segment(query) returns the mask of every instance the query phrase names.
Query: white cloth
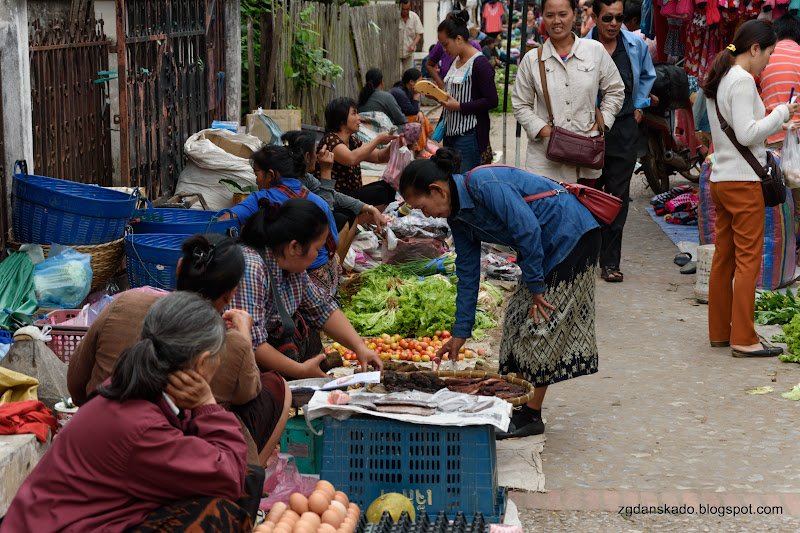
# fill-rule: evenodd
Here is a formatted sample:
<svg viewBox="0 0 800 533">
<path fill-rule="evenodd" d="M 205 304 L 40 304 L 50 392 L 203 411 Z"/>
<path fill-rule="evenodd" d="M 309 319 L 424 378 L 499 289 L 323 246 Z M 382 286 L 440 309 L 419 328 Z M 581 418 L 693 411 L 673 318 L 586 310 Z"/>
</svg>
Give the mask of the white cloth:
<svg viewBox="0 0 800 533">
<path fill-rule="evenodd" d="M 736 64 L 722 79 L 717 90 L 716 100 L 708 99 L 708 117 L 714 142 L 714 152 L 715 158 L 711 182 L 734 181 L 760 181 L 759 177 L 722 130 L 717 116 L 716 107 L 718 101 L 720 112 L 733 129 L 739 143 L 748 148 L 762 165 L 766 164 L 765 139 L 781 131 L 782 124 L 790 119 L 788 107 L 782 104 L 777 107 L 765 118 L 766 109 L 759 95 L 752 75 Z"/>
<path fill-rule="evenodd" d="M 400 52 L 399 57 L 402 59 L 412 56 L 413 52 L 409 52 L 408 48 L 412 45 L 417 35 L 420 35 L 424 33 L 424 28 L 418 15 L 414 12 L 410 10 L 408 19 L 405 23 L 401 17 L 399 21 L 400 41 Z"/>
<path fill-rule="evenodd" d="M 599 91 L 604 95 L 600 107 L 607 130 L 613 126 L 615 117 L 624 103 L 624 84 L 610 55 L 599 41 L 576 38 L 569 55 L 563 61 L 555 50 L 550 40 L 546 41 L 542 50 L 555 125 L 576 133 L 588 135 L 596 120 L 596 98 Z M 519 67 L 512 94 L 514 116 L 525 129 L 529 138 L 526 165 L 526 171 L 560 181 L 574 181 L 578 178 L 598 178 L 601 171 L 565 165 L 547 160 L 545 156 L 549 139 L 538 136 L 540 131 L 548 122 L 548 113 L 541 82 L 537 50 L 532 50 L 524 56 Z"/>
</svg>

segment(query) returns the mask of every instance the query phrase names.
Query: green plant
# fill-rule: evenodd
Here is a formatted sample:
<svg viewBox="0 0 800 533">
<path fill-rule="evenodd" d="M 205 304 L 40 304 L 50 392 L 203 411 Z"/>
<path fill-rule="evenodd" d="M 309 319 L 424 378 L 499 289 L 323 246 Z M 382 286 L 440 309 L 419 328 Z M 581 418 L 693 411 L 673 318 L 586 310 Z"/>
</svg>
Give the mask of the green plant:
<svg viewBox="0 0 800 533">
<path fill-rule="evenodd" d="M 255 192 L 259 190 L 258 186 L 251 185 L 247 185 L 243 186 L 238 183 L 234 181 L 229 179 L 224 178 L 219 180 L 219 183 L 225 185 L 228 190 L 233 194 L 249 194 Z"/>
<path fill-rule="evenodd" d="M 796 314 L 800 313 L 800 300 L 794 295 L 790 289 L 787 289 L 786 294 L 774 291 L 759 291 L 757 299 L 755 303 L 755 323 L 760 325 L 779 324 L 786 324 L 790 322 Z"/>
<path fill-rule="evenodd" d="M 295 87 L 298 91 L 319 86 L 319 80 L 335 80 L 343 74 L 343 68 L 324 57 L 327 51 L 316 44 L 319 33 L 313 30 L 310 18 L 315 7 L 311 4 L 299 14 L 299 23 L 293 26 L 294 39 L 291 49 L 291 60 L 284 65 L 285 73 L 287 77 L 294 80 Z"/>
</svg>

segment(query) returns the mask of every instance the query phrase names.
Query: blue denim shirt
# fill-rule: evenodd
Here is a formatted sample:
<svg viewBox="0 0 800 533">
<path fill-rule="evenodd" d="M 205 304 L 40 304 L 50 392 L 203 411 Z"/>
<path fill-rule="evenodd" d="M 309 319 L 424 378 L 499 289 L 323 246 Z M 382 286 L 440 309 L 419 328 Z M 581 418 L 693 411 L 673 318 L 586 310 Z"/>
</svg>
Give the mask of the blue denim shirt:
<svg viewBox="0 0 800 533">
<path fill-rule="evenodd" d="M 457 253 L 456 270 L 458 278 L 457 310 L 453 336 L 469 338 L 474 325 L 480 277 L 481 241 L 513 247 L 518 253 L 517 261 L 522 271 L 522 280 L 534 295 L 545 293 L 545 277 L 556 266 L 567 257 L 582 236 L 599 225 L 589 211 L 571 194 L 564 192 L 557 195 L 526 203 L 523 197 L 551 190 L 563 190 L 557 182 L 513 167 L 487 166 L 472 171 L 467 181 L 461 173 L 453 176 L 457 188 L 460 210 L 448 217 Z"/>
<path fill-rule="evenodd" d="M 639 36 L 630 32 L 623 28 L 620 30 L 623 38 L 623 42 L 630 61 L 633 73 L 633 79 L 634 85 L 633 90 L 634 106 L 638 109 L 644 109 L 650 106 L 651 103 L 649 95 L 654 83 L 656 79 L 656 74 L 646 41 Z M 598 28 L 595 26 L 584 39 L 594 39 Z"/>
</svg>

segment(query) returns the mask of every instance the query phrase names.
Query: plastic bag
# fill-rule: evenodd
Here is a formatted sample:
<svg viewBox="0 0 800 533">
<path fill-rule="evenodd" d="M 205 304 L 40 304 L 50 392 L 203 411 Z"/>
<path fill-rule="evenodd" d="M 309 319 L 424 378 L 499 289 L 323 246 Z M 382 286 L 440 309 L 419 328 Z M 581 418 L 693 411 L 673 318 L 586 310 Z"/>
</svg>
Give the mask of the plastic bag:
<svg viewBox="0 0 800 533">
<path fill-rule="evenodd" d="M 242 186 L 256 186 L 256 178 L 249 161 L 250 156 L 260 149 L 263 143 L 256 137 L 245 134 L 235 134 L 225 130 L 206 129 L 190 136 L 184 144 L 184 148 L 188 161 L 180 175 L 176 187 L 176 193 L 198 193 L 202 194 L 210 209 L 216 211 L 233 206 L 233 195 L 224 184 L 219 183 L 220 179 L 230 179 Z"/>
<path fill-rule="evenodd" d="M 444 242 L 449 230 L 449 226 L 445 218 L 435 218 L 427 217 L 418 209 L 414 209 L 408 215 L 391 220 L 387 225 L 394 233 L 399 238 L 436 238 Z"/>
<path fill-rule="evenodd" d="M 521 275 L 521 268 L 515 263 L 501 256 L 494 253 L 486 253 L 481 260 L 481 271 L 487 278 L 508 281 L 517 281 Z"/>
<path fill-rule="evenodd" d="M 37 298 L 41 307 L 77 308 L 88 295 L 91 287 L 92 279 L 92 272 L 90 264 L 91 256 L 77 252 L 70 248 L 66 248 L 61 253 L 49 258 L 35 267 L 33 280 Z"/>
<path fill-rule="evenodd" d="M 93 304 L 89 304 L 85 305 L 77 316 L 62 323 L 61 325 L 78 326 L 82 326 L 86 327 L 91 326 L 99 315 L 110 303 L 114 301 L 114 298 L 105 294 L 100 300 Z"/>
<path fill-rule="evenodd" d="M 378 111 L 376 112 L 367 112 L 359 113 L 360 119 L 359 131 L 356 133 L 356 137 L 364 143 L 367 144 L 376 138 L 379 133 L 386 132 L 394 132 L 398 129 L 392 122 L 390 118 L 383 112 Z"/>
<path fill-rule="evenodd" d="M 781 152 L 781 167 L 786 185 L 791 189 L 800 188 L 800 130 L 792 129 L 786 132 L 785 138 Z"/>
<path fill-rule="evenodd" d="M 410 149 L 398 140 L 390 144 L 390 154 L 387 166 L 382 176 L 382 180 L 388 183 L 395 191 L 399 191 L 399 183 L 400 177 L 403 171 L 414 158 L 413 154 Z"/>
<path fill-rule="evenodd" d="M 388 249 L 388 243 L 383 251 L 382 259 L 385 264 L 393 265 L 400 264 L 421 259 L 435 259 L 444 253 L 443 240 L 436 238 L 424 238 L 412 237 L 410 238 L 398 239 L 396 247 L 392 250 Z"/>
<path fill-rule="evenodd" d="M 288 504 L 290 494 L 300 493 L 307 497 L 314 491 L 318 478 L 300 474 L 296 467 L 293 455 L 280 453 L 276 461 L 267 468 L 263 491 L 269 495 L 261 500 L 259 508 L 263 510 L 269 510 L 275 503 L 282 502 Z"/>
</svg>

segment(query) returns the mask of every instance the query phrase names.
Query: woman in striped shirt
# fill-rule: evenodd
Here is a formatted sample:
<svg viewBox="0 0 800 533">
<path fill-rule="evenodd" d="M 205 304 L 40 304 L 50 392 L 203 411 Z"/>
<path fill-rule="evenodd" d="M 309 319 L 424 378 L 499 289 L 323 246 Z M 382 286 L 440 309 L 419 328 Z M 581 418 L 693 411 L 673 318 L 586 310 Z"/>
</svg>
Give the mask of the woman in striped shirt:
<svg viewBox="0 0 800 533">
<path fill-rule="evenodd" d="M 489 132 L 490 128 L 489 111 L 498 105 L 497 89 L 494 83 L 494 69 L 487 58 L 470 44 L 467 24 L 470 14 L 465 10 L 450 15 L 438 26 L 438 38 L 446 53 L 455 59 L 444 80 L 448 101 L 443 103 L 444 110 L 441 119 L 445 124 L 444 146 L 457 150 L 462 157 L 461 173 L 465 173 L 483 163 L 491 163 L 492 153 L 489 143 Z"/>
</svg>

